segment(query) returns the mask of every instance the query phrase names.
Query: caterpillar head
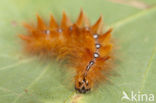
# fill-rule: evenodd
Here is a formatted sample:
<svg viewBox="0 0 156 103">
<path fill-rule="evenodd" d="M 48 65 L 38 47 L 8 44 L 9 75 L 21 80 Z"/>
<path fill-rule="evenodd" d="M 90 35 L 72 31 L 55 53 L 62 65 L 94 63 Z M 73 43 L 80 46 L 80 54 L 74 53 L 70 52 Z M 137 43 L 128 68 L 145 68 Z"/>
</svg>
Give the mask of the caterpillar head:
<svg viewBox="0 0 156 103">
<path fill-rule="evenodd" d="M 92 86 L 92 82 L 91 79 L 86 76 L 87 77 L 81 76 L 76 76 L 75 81 L 75 88 L 78 92 L 82 93 L 86 93 L 86 92 L 91 90 Z"/>
</svg>

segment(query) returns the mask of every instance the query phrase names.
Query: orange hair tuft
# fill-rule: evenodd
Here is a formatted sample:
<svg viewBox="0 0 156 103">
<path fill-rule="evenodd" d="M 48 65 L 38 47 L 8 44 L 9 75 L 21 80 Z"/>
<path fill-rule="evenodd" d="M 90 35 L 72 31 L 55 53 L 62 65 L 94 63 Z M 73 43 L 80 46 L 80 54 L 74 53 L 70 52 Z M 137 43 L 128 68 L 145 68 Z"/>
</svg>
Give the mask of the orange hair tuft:
<svg viewBox="0 0 156 103">
<path fill-rule="evenodd" d="M 112 58 L 112 52 L 113 44 L 111 41 L 111 35 L 112 29 L 109 29 L 106 33 L 102 33 L 102 27 L 103 25 L 102 16 L 100 17 L 96 23 L 92 26 L 90 25 L 88 20 L 82 10 L 81 10 L 80 14 L 76 22 L 72 24 L 64 11 L 63 14 L 62 20 L 60 25 L 59 26 L 52 15 L 51 16 L 49 26 L 45 25 L 44 21 L 42 20 L 40 16 L 37 15 L 37 27 L 34 27 L 27 24 L 23 24 L 28 30 L 28 35 L 19 35 L 19 36 L 23 41 L 25 50 L 30 53 L 37 54 L 49 55 L 49 53 L 51 57 L 57 57 L 58 60 L 67 58 L 69 56 L 69 60 L 71 63 L 72 68 L 74 68 L 76 72 L 75 79 L 75 89 L 79 91 L 81 93 L 85 93 L 91 89 L 96 82 L 102 79 L 102 80 L 107 78 L 107 76 L 103 74 L 103 71 L 108 71 L 110 68 L 108 61 Z"/>
</svg>

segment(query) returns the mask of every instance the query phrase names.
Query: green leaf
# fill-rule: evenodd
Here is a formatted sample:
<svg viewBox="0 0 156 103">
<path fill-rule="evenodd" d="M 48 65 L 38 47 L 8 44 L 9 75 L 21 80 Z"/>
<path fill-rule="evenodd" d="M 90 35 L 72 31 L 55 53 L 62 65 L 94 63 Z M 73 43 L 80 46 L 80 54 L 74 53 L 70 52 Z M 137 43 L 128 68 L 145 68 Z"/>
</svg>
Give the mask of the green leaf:
<svg viewBox="0 0 156 103">
<path fill-rule="evenodd" d="M 129 5 L 120 4 L 106 0 L 97 0 L 93 1 L 89 0 L 45 0 L 1 0 L 0 7 L 0 76 L 0 103 L 116 103 L 127 102 L 125 103 L 133 102 L 127 100 L 121 101 L 122 96 L 123 96 L 122 92 L 125 91 L 129 96 L 132 90 L 136 93 L 156 94 L 156 82 L 155 84 L 156 76 L 156 31 L 156 7 L 151 7 L 153 8 L 141 10 Z M 63 67 L 58 63 L 53 61 L 41 60 L 35 57 L 25 56 L 21 50 L 21 45 L 19 39 L 16 34 L 25 33 L 25 29 L 21 26 L 22 22 L 31 22 L 36 23 L 36 13 L 40 14 L 48 23 L 50 14 L 53 14 L 58 21 L 60 21 L 63 9 L 65 10 L 73 22 L 75 21 L 82 7 L 92 23 L 96 21 L 100 15 L 103 15 L 105 24 L 107 26 L 112 26 L 114 29 L 113 36 L 117 44 L 117 53 L 116 55 L 119 60 L 114 68 L 115 72 L 119 76 L 114 76 L 110 77 L 111 83 L 104 83 L 97 87 L 96 87 L 90 92 L 86 94 L 79 94 L 75 92 L 74 88 L 73 77 L 74 71 L 68 72 L 68 68 Z M 150 2 L 151 5 L 154 2 Z"/>
</svg>

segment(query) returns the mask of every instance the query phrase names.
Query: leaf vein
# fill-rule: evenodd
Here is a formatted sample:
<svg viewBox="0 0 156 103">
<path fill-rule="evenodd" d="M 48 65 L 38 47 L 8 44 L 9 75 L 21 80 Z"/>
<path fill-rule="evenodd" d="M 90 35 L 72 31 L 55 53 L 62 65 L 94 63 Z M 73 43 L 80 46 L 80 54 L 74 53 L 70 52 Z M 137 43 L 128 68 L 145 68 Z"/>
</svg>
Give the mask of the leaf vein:
<svg viewBox="0 0 156 103">
<path fill-rule="evenodd" d="M 20 61 L 16 63 L 14 63 L 10 65 L 5 66 L 1 68 L 0 67 L 0 72 L 2 70 L 9 69 L 9 68 L 17 66 L 23 63 L 26 63 L 31 61 L 35 59 L 30 58 L 32 59 L 28 59 Z"/>
<path fill-rule="evenodd" d="M 143 75 L 143 79 L 140 91 L 142 91 L 144 89 L 146 81 L 146 79 L 150 70 L 152 63 L 152 61 L 154 57 L 156 54 L 156 45 L 155 48 L 154 48 L 151 56 L 148 61 L 147 68 L 146 66 L 145 71 Z"/>
<path fill-rule="evenodd" d="M 49 68 L 48 69 L 49 66 L 50 65 L 46 66 L 43 70 L 37 77 L 27 88 L 28 89 L 29 89 L 36 83 L 37 83 L 46 72 Z M 25 93 L 23 92 L 19 94 L 12 103 L 16 103 L 20 98 L 21 97 L 23 97 L 21 96 Z"/>
</svg>

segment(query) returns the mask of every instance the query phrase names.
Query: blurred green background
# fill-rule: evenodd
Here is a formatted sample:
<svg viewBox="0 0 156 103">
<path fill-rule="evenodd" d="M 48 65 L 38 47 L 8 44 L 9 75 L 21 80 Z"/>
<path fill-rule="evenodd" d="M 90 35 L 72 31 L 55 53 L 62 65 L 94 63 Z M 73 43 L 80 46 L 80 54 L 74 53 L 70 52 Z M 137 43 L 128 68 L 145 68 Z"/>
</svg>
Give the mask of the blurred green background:
<svg viewBox="0 0 156 103">
<path fill-rule="evenodd" d="M 156 0 L 87 0 L 0 0 L 0 103 L 123 103 L 136 103 L 136 101 L 122 100 L 121 99 L 123 95 L 122 92 L 124 91 L 130 96 L 132 90 L 136 93 L 140 92 L 141 93 L 152 94 L 156 95 L 156 34 Z M 54 15 L 58 22 L 60 21 L 63 9 L 68 15 L 74 23 L 82 7 L 89 18 L 92 24 L 97 20 L 100 15 L 103 15 L 104 19 L 105 28 L 110 27 L 114 27 L 113 36 L 117 43 L 118 47 L 117 52 L 119 52 L 117 56 L 119 59 L 118 65 L 114 68 L 118 76 L 110 77 L 111 83 L 106 83 L 101 85 L 85 95 L 76 93 L 73 87 L 73 82 L 72 78 L 74 71 L 66 72 L 67 68 L 63 67 L 58 63 L 44 60 L 40 60 L 36 57 L 32 57 L 24 56 L 21 51 L 21 46 L 19 38 L 18 39 L 17 34 L 26 32 L 22 25 L 23 22 L 30 22 L 36 23 L 36 12 L 48 23 L 50 14 Z M 140 103 L 146 103 L 144 101 Z"/>
</svg>

